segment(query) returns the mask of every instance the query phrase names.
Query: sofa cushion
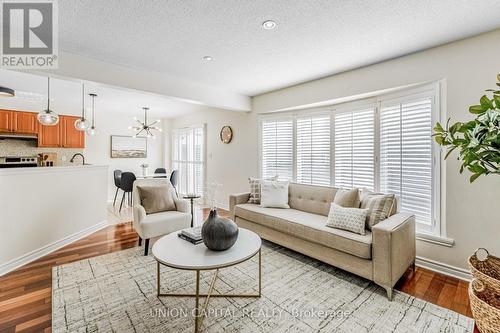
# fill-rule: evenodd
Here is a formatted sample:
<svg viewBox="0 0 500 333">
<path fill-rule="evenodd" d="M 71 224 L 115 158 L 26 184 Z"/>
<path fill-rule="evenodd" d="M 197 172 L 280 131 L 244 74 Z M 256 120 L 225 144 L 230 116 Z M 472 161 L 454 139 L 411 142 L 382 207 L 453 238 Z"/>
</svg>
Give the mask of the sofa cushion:
<svg viewBox="0 0 500 333">
<path fill-rule="evenodd" d="M 143 233 L 142 237 L 146 239 L 157 236 L 166 234 L 189 227 L 191 220 L 191 214 L 175 211 L 167 211 L 153 214 L 148 214 L 141 222 L 141 228 Z"/>
<path fill-rule="evenodd" d="M 355 188 L 356 189 L 345 189 L 340 188 L 336 192 L 333 202 L 334 203 L 342 207 L 353 208 L 359 208 L 360 202 L 360 200 L 359 189 Z"/>
<path fill-rule="evenodd" d="M 305 212 L 327 216 L 329 212 L 332 201 L 333 203 L 336 192 L 336 188 L 293 183 L 289 183 L 289 199 L 288 201 L 290 208 L 296 209 Z"/>
<path fill-rule="evenodd" d="M 353 232 L 361 235 L 365 235 L 366 231 L 365 227 L 366 219 L 368 213 L 367 209 L 354 208 L 348 207 L 343 207 L 334 203 L 332 203 L 329 215 L 327 219 L 326 226 L 345 230 Z"/>
<path fill-rule="evenodd" d="M 360 235 L 349 231 L 331 228 L 326 226 L 327 217 L 322 215 L 310 213 L 294 209 L 265 208 L 252 204 L 240 204 L 235 207 L 235 215 L 242 218 L 294 236 L 366 259 L 371 259 L 372 233 L 367 230 L 365 235 Z"/>
<path fill-rule="evenodd" d="M 151 214 L 159 212 L 170 211 L 176 210 L 173 194 L 170 188 L 167 184 L 161 184 L 157 185 L 141 185 L 137 187 L 141 201 L 141 204 L 144 208 L 147 214 Z"/>
</svg>

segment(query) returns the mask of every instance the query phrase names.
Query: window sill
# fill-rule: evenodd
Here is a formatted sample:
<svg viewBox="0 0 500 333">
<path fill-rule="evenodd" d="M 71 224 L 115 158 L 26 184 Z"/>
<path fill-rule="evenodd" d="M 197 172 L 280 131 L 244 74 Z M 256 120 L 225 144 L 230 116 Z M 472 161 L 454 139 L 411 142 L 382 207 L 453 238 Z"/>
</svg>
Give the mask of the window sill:
<svg viewBox="0 0 500 333">
<path fill-rule="evenodd" d="M 432 235 L 427 233 L 417 232 L 416 235 L 416 239 L 419 240 L 439 245 L 449 247 L 453 247 L 454 245 L 454 239 L 449 238 L 441 236 Z"/>
</svg>

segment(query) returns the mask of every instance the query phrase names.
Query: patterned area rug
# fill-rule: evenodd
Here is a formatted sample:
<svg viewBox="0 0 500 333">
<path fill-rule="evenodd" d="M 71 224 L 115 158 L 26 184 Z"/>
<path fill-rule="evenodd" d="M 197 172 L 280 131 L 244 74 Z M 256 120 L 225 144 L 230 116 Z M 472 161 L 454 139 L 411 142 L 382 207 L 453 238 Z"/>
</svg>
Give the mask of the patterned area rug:
<svg viewBox="0 0 500 333">
<path fill-rule="evenodd" d="M 362 278 L 271 243 L 264 242 L 262 251 L 263 279 L 261 298 L 211 298 L 202 328 L 204 332 L 431 332 L 473 332 L 473 320 L 467 317 L 400 292 L 395 292 L 394 301 L 388 302 L 383 289 Z M 53 332 L 194 332 L 194 298 L 156 297 L 156 262 L 151 255 L 144 257 L 142 248 L 134 248 L 53 268 Z M 245 263 L 221 270 L 215 288 L 217 293 L 255 293 L 257 288 L 258 266 L 257 256 Z M 195 285 L 195 273 L 162 267 L 162 292 L 193 293 Z M 206 292 L 214 272 L 202 272 L 201 290 Z"/>
</svg>

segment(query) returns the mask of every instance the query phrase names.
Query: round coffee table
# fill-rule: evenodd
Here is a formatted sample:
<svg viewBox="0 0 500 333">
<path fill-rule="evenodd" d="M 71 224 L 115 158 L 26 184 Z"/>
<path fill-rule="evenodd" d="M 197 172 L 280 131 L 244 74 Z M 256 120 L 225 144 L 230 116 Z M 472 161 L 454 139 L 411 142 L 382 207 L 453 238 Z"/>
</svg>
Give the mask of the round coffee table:
<svg viewBox="0 0 500 333">
<path fill-rule="evenodd" d="M 166 296 L 171 297 L 195 297 L 195 332 L 197 332 L 201 326 L 208 304 L 210 297 L 261 297 L 261 238 L 255 233 L 249 230 L 240 227 L 237 241 L 230 249 L 223 251 L 213 251 L 209 249 L 202 243 L 195 245 L 178 237 L 178 232 L 171 233 L 158 240 L 153 246 L 152 253 L 157 262 L 157 296 L 160 297 Z M 218 275 L 219 269 L 239 264 L 255 256 L 257 253 L 259 256 L 258 279 L 258 294 L 212 294 Z M 172 268 L 186 270 L 191 270 L 196 272 L 196 287 L 195 294 L 161 293 L 161 286 L 160 282 L 161 270 L 161 265 L 167 266 Z M 200 272 L 205 270 L 216 270 L 216 271 L 207 293 L 200 293 Z M 206 297 L 203 307 L 200 310 L 199 301 L 200 297 Z"/>
</svg>

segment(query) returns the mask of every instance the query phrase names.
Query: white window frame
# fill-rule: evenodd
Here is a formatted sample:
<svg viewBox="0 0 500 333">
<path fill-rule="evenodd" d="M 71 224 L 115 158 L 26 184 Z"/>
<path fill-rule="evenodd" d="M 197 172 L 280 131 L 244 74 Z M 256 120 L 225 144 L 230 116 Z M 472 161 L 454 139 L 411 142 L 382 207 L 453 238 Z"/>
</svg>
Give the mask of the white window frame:
<svg viewBox="0 0 500 333">
<path fill-rule="evenodd" d="M 180 128 L 176 128 L 172 130 L 171 147 L 171 163 L 170 167 L 172 171 L 176 162 L 179 166 L 181 162 L 182 163 L 197 165 L 201 165 L 203 169 L 202 174 L 203 179 L 202 182 L 202 189 L 206 188 L 205 187 L 207 171 L 207 132 L 205 123 L 200 124 L 195 124 L 188 126 Z M 203 128 L 203 142 L 202 157 L 202 161 L 184 161 L 179 159 L 175 159 L 175 146 L 178 136 L 179 132 L 182 131 L 192 130 L 199 128 Z M 203 199 L 206 191 L 202 190 L 201 196 Z M 185 195 L 188 193 L 182 193 L 179 191 L 179 195 Z M 180 152 L 177 153 L 180 154 Z"/>
<path fill-rule="evenodd" d="M 431 124 L 442 122 L 446 117 L 445 111 L 446 109 L 444 92 L 446 85 L 445 79 L 408 88 L 403 88 L 395 92 L 383 94 L 368 98 L 355 100 L 321 108 L 308 109 L 262 114 L 258 118 L 258 124 L 259 175 L 262 175 L 261 126 L 263 120 L 293 118 L 293 180 L 296 180 L 297 173 L 296 146 L 297 135 L 296 130 L 296 116 L 329 114 L 331 118 L 330 123 L 330 184 L 334 187 L 335 175 L 335 152 L 334 113 L 343 112 L 350 112 L 367 108 L 374 107 L 374 169 L 375 191 L 380 190 L 380 110 L 382 103 L 395 102 L 407 102 L 420 97 L 432 97 L 432 107 Z M 432 198 L 432 227 L 427 229 L 421 226 L 417 232 L 417 238 L 434 243 L 447 246 L 453 246 L 453 240 L 446 237 L 445 184 L 445 163 L 442 159 L 441 148 L 432 140 L 432 185 L 433 189 Z"/>
</svg>

